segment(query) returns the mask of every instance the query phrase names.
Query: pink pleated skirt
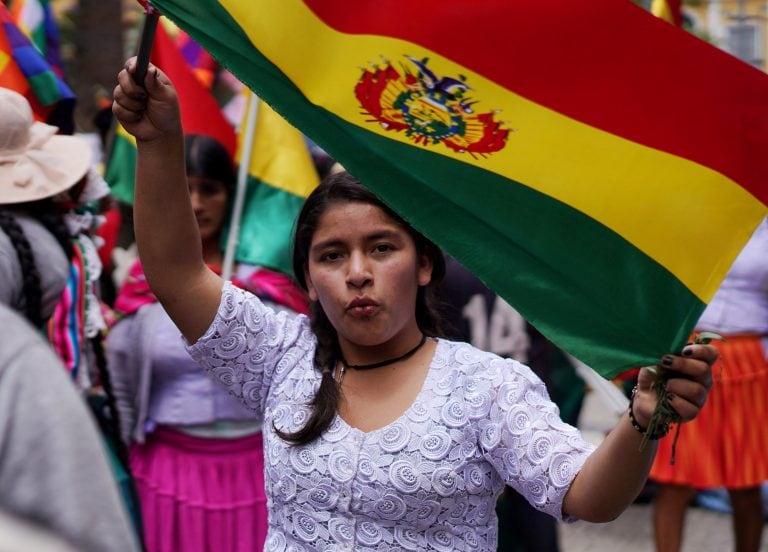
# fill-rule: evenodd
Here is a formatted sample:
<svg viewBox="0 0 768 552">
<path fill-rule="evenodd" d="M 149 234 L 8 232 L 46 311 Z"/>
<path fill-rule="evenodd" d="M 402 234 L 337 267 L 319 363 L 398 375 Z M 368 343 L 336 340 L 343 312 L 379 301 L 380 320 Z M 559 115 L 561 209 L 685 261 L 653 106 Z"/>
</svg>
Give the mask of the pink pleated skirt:
<svg viewBox="0 0 768 552">
<path fill-rule="evenodd" d="M 260 433 L 234 439 L 217 439 L 199 438 L 166 428 L 158 428 L 148 437 L 145 444 L 132 446 L 130 453 L 130 462 L 140 502 L 147 552 L 250 552 L 262 550 L 267 532 L 267 518 L 262 437 Z"/>
</svg>

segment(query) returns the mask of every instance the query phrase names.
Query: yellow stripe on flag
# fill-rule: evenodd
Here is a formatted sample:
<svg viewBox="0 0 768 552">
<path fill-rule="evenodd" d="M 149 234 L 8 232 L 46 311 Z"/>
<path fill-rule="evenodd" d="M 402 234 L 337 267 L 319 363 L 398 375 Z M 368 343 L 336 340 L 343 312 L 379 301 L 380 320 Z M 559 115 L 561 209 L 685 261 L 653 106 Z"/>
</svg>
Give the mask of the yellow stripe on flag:
<svg viewBox="0 0 768 552">
<path fill-rule="evenodd" d="M 705 166 L 631 141 L 579 122 L 517 95 L 461 65 L 410 42 L 379 36 L 344 34 L 329 28 L 299 0 L 280 0 L 280 9 L 271 9 L 271 0 L 221 0 L 222 5 L 239 24 L 257 49 L 276 64 L 301 91 L 309 101 L 370 132 L 503 175 L 573 207 L 610 228 L 667 269 L 703 301 L 712 296 L 736 254 L 732 239 L 725 239 L 737 220 L 742 229 L 746 220 L 753 220 L 755 226 L 765 215 L 765 206 L 731 179 Z M 397 68 L 410 65 L 405 54 L 418 59 L 429 58 L 429 67 L 438 75 L 456 77 L 464 74 L 477 104 L 473 106 L 478 113 L 497 110 L 511 132 L 505 149 L 479 159 L 443 147 L 415 145 L 403 132 L 387 131 L 363 112 L 353 92 L 363 66 L 388 60 Z M 638 198 L 660 198 L 652 216 L 635 208 Z M 698 267 L 711 264 L 711 258 L 721 258 L 721 266 L 714 273 L 702 274 Z M 348 94 L 339 94 L 339 87 L 348 89 Z M 330 71 L 325 60 L 334 59 Z M 270 18 L 260 16 L 268 11 Z"/>
<path fill-rule="evenodd" d="M 0 74 L 4 71 L 11 59 L 11 57 L 1 50 L 0 51 Z"/>
<path fill-rule="evenodd" d="M 128 141 L 136 147 L 136 141 L 135 137 L 127 132 L 122 125 L 118 124 L 115 131 L 116 136 L 119 136 L 124 139 Z"/>
<path fill-rule="evenodd" d="M 271 186 L 288 192 L 300 197 L 306 197 L 318 185 L 318 177 L 302 134 L 288 123 L 263 101 L 259 101 L 253 149 L 249 167 L 249 175 Z M 243 140 L 238 140 L 238 148 L 236 156 L 238 163 L 242 157 Z M 253 101 L 250 92 L 248 101 Z M 249 111 L 246 105 L 245 112 Z"/>
</svg>

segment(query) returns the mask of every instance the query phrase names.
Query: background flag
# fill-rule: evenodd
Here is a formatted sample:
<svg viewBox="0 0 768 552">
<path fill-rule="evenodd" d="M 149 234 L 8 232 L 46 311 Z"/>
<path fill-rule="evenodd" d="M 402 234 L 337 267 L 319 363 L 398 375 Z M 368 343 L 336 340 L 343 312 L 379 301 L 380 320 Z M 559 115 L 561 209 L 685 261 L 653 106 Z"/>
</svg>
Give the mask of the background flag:
<svg viewBox="0 0 768 552">
<path fill-rule="evenodd" d="M 71 133 L 74 128 L 73 114 L 75 103 L 75 95 L 67 85 L 56 73 L 29 39 L 17 26 L 11 14 L 4 4 L 0 3 L 0 87 L 13 89 L 26 97 L 38 119 L 59 127 L 62 133 Z"/>
<path fill-rule="evenodd" d="M 26 34 L 41 53 L 51 67 L 60 77 L 64 77 L 64 72 L 60 54 L 60 36 L 57 24 L 49 0 L 12 0 L 7 3 L 11 13 L 18 27 Z"/>
<path fill-rule="evenodd" d="M 614 0 L 513 2 L 493 0 L 471 4 L 436 1 L 382 0 L 376 3 L 331 0 L 153 0 L 155 4 L 284 117 L 320 145 L 415 226 L 427 234 L 510 303 L 551 340 L 608 377 L 634 366 L 656 363 L 663 353 L 679 350 L 734 259 L 768 209 L 768 76 L 662 21 L 632 3 Z M 666 102 L 656 102 L 658 82 L 665 85 Z"/>
<path fill-rule="evenodd" d="M 247 187 L 238 244 L 234 257 L 237 261 L 268 267 L 287 274 L 293 273 L 290 257 L 291 237 L 295 220 L 305 199 L 318 184 L 319 178 L 302 134 L 289 124 L 261 100 L 258 105 L 253 149 L 250 158 Z M 238 164 L 242 158 L 245 129 L 241 129 L 237 157 Z"/>
<path fill-rule="evenodd" d="M 173 81 L 179 97 L 183 129 L 186 134 L 200 134 L 212 137 L 220 142 L 234 159 L 237 140 L 235 130 L 223 115 L 220 106 L 207 88 L 195 75 L 183 56 L 174 43 L 161 20 L 157 30 L 150 60 L 165 72 Z M 105 180 L 109 183 L 113 195 L 122 202 L 133 204 L 135 173 L 136 149 L 135 140 L 121 126 L 117 125 L 105 173 Z"/>
<path fill-rule="evenodd" d="M 121 202 L 132 205 L 134 200 L 135 176 L 135 169 L 137 153 L 135 138 L 126 131 L 120 124 L 116 123 L 105 171 L 104 178 L 110 187 L 112 196 Z"/>
<path fill-rule="evenodd" d="M 165 25 L 161 23 L 157 30 L 150 60 L 165 72 L 174 83 L 179 97 L 183 129 L 186 134 L 203 134 L 216 139 L 234 156 L 237 140 L 235 130 L 222 114 L 221 108 L 209 90 L 198 78 L 166 30 Z"/>
<path fill-rule="evenodd" d="M 166 19 L 162 21 L 166 23 L 165 28 L 172 40 L 199 81 L 209 89 L 213 87 L 214 81 L 219 68 L 212 56 L 207 52 L 185 32 L 174 25 Z"/>
</svg>

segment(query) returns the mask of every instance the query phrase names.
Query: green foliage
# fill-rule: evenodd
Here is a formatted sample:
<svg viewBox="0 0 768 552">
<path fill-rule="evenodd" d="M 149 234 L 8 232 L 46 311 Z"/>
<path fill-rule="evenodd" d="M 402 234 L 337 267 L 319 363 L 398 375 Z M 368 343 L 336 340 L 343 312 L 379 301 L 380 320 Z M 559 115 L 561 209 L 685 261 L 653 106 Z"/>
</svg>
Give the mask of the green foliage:
<svg viewBox="0 0 768 552">
<path fill-rule="evenodd" d="M 652 385 L 652 389 L 656 390 L 657 404 L 652 415 L 638 450 L 643 451 L 647 445 L 650 437 L 665 432 L 671 423 L 677 424 L 674 440 L 672 445 L 670 463 L 674 465 L 676 445 L 679 436 L 680 424 L 680 417 L 669 403 L 669 394 L 666 390 L 666 384 L 673 372 L 667 370 L 659 370 L 655 368 L 651 370 L 656 374 L 656 378 Z M 713 332 L 701 332 L 694 339 L 694 344 L 708 344 L 713 340 L 725 341 L 723 337 Z"/>
</svg>

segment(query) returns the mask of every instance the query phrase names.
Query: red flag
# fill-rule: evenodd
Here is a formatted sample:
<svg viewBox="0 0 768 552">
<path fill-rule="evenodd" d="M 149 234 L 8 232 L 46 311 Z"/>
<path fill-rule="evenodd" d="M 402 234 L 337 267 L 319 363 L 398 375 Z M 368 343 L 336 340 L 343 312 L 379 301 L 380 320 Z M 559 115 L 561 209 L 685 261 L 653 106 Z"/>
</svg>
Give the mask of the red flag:
<svg viewBox="0 0 768 552">
<path fill-rule="evenodd" d="M 162 24 L 159 24 L 157 30 L 151 57 L 152 62 L 163 70 L 174 83 L 179 99 L 183 129 L 186 134 L 200 134 L 209 136 L 219 141 L 233 157 L 236 149 L 236 134 L 234 128 L 225 118 L 217 101 L 192 72 L 182 54 L 175 45 Z"/>
</svg>

